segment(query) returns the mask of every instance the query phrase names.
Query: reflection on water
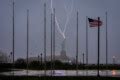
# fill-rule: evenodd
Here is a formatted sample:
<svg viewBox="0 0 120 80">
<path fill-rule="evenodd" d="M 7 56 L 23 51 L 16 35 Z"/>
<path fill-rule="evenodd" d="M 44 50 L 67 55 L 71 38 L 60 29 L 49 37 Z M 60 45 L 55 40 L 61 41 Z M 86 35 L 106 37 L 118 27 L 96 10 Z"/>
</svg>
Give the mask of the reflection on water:
<svg viewBox="0 0 120 80">
<path fill-rule="evenodd" d="M 55 70 L 53 75 L 52 73 L 53 76 L 76 76 L 76 70 Z M 113 76 L 120 77 L 120 70 L 100 70 L 100 72 L 99 72 L 101 76 Z M 78 72 L 78 76 L 96 76 L 97 74 L 97 70 L 79 70 Z M 28 73 L 29 76 L 40 76 L 44 75 L 44 70 L 29 70 Z M 14 71 L 14 74 L 15 75 L 19 76 L 23 76 L 27 75 L 26 70 L 17 70 L 19 71 Z M 2 72 L 4 73 L 0 73 L 0 74 L 5 75 L 13 75 L 13 74 L 10 74 L 13 72 Z M 51 74 L 51 70 L 47 70 L 47 71 L 46 75 L 50 76 Z"/>
</svg>

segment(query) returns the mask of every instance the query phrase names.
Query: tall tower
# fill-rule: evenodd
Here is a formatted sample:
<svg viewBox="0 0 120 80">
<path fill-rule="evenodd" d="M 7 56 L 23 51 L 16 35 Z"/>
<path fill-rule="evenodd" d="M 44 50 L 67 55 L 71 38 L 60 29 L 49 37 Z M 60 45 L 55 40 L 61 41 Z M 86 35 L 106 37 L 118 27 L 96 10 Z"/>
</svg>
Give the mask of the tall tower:
<svg viewBox="0 0 120 80">
<path fill-rule="evenodd" d="M 61 44 L 61 55 L 60 53 L 61 57 L 61 58 L 66 59 L 67 58 L 66 54 L 66 50 L 65 46 L 66 48 L 65 42 L 66 44 L 66 40 L 65 37 Z"/>
</svg>

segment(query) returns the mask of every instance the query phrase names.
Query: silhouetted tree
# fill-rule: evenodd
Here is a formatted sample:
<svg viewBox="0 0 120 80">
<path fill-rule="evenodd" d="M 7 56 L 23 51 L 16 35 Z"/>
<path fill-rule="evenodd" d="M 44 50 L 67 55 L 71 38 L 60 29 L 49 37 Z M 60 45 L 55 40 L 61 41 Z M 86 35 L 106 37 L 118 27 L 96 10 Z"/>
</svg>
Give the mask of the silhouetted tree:
<svg viewBox="0 0 120 80">
<path fill-rule="evenodd" d="M 29 67 L 33 69 L 40 69 L 40 62 L 38 61 L 33 61 L 29 63 Z"/>
<path fill-rule="evenodd" d="M 18 68 L 26 68 L 26 63 L 24 59 L 20 58 L 16 60 L 15 63 L 15 67 Z"/>
</svg>

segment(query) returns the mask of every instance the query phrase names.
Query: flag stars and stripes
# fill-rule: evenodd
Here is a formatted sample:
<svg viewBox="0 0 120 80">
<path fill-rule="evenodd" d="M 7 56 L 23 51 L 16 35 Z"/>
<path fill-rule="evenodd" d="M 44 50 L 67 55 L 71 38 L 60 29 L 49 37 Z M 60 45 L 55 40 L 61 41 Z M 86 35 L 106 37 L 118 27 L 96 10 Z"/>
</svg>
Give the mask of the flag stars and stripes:
<svg viewBox="0 0 120 80">
<path fill-rule="evenodd" d="M 100 27 L 101 25 L 102 27 L 102 21 L 99 21 L 95 19 L 88 18 L 89 23 L 90 27 L 98 27 L 98 23 Z"/>
</svg>

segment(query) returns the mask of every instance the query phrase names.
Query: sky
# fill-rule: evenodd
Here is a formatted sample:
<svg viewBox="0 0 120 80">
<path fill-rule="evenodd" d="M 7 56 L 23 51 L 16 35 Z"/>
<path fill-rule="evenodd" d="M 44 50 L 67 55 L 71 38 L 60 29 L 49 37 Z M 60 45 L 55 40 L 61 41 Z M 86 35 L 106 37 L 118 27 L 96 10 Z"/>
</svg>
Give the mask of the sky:
<svg viewBox="0 0 120 80">
<path fill-rule="evenodd" d="M 120 22 L 120 11 L 119 9 L 120 5 L 120 0 L 52 0 L 52 7 L 55 8 L 57 21 L 58 21 L 61 31 L 63 32 L 65 28 L 65 23 L 66 25 L 65 35 L 66 41 L 66 48 L 67 56 L 74 57 L 75 59 L 76 51 L 76 16 L 77 10 L 79 13 L 79 42 L 79 61 L 82 60 L 82 54 L 84 53 L 86 57 L 86 16 L 95 19 L 97 19 L 97 17 L 100 17 L 100 19 L 103 23 L 103 24 L 100 28 L 100 63 L 105 63 L 106 54 L 106 50 L 105 46 L 106 42 L 106 16 L 105 14 L 107 11 L 108 15 L 108 23 L 107 21 L 108 29 L 108 62 L 111 63 L 113 62 L 113 58 L 111 57 L 115 56 L 116 58 L 116 62 L 120 64 L 120 30 L 120 26 L 119 28 Z M 47 13 L 46 15 L 47 19 L 47 48 L 47 55 L 50 55 L 50 16 L 52 11 L 51 6 L 51 0 L 15 0 L 15 58 L 26 58 L 26 32 L 27 26 L 26 28 L 27 22 L 27 9 L 29 9 L 29 55 L 30 57 L 34 56 L 34 57 L 39 55 L 37 54 L 43 53 L 44 47 L 44 11 L 44 3 L 46 3 Z M 14 0 L 0 0 L 0 50 L 8 54 L 9 55 L 12 50 L 12 1 Z M 97 61 L 97 28 L 91 28 L 89 27 L 89 23 L 87 23 L 88 25 L 88 54 L 89 58 L 88 59 L 88 63 L 96 63 Z M 58 29 L 58 26 L 56 25 L 56 52 L 55 50 L 56 55 L 59 55 L 61 50 L 61 44 L 64 38 L 63 37 Z"/>
</svg>

